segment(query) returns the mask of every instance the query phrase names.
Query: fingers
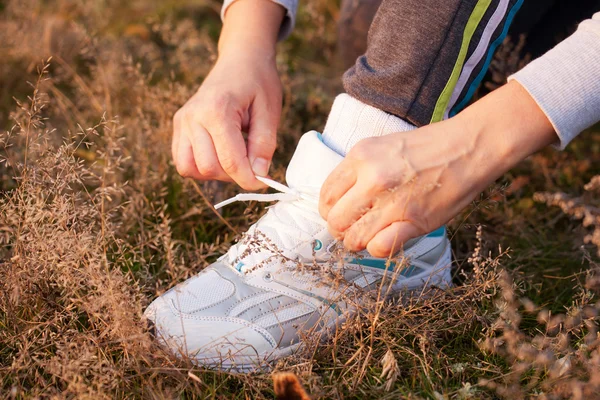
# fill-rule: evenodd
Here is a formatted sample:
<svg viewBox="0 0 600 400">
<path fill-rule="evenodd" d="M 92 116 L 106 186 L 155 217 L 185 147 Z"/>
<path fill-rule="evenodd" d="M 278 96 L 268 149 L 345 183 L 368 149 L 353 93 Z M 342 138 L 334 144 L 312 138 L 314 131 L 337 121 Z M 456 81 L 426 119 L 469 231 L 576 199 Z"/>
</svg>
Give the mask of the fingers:
<svg viewBox="0 0 600 400">
<path fill-rule="evenodd" d="M 238 185 L 247 190 L 253 190 L 258 189 L 264 186 L 261 182 L 256 179 L 247 155 L 246 144 L 241 132 L 241 126 L 237 124 L 228 118 L 219 118 L 213 126 L 207 127 L 213 142 L 220 165 L 224 172 L 235 181 Z"/>
<path fill-rule="evenodd" d="M 202 122 L 201 116 L 196 115 L 189 107 L 183 111 L 179 111 L 174 118 L 174 134 L 172 144 L 172 151 L 175 164 L 179 173 L 183 176 L 201 180 L 219 180 L 228 181 L 235 180 L 243 189 L 252 190 L 265 186 L 256 179 L 250 165 L 246 152 L 246 146 L 240 127 L 230 115 L 224 115 L 214 119 L 207 124 Z"/>
<path fill-rule="evenodd" d="M 355 184 L 338 200 L 330 210 L 327 218 L 328 230 L 335 238 L 339 238 L 343 237 L 345 231 L 349 228 L 371 209 L 372 205 L 372 196 L 367 196 L 359 185 Z"/>
<path fill-rule="evenodd" d="M 414 204 L 409 193 L 403 195 L 399 192 L 385 192 L 379 194 L 373 201 L 373 206 L 363 216 L 344 232 L 344 246 L 351 251 L 360 251 L 366 248 L 376 235 L 395 221 L 402 220 L 411 220 L 415 212 L 413 208 Z M 372 197 L 365 193 L 364 197 Z"/>
<path fill-rule="evenodd" d="M 181 136 L 177 142 L 177 148 L 173 150 L 176 169 L 179 174 L 184 177 L 189 177 L 195 179 L 202 179 L 202 176 L 199 172 L 196 166 L 192 145 L 186 136 Z M 174 143 L 172 147 L 176 147 Z"/>
<path fill-rule="evenodd" d="M 325 181 L 321 189 L 319 201 L 319 212 L 324 219 L 327 220 L 330 212 L 333 207 L 347 191 L 355 185 L 357 178 L 356 172 L 350 163 L 345 158 L 332 172 Z"/>
<path fill-rule="evenodd" d="M 172 143 L 172 152 L 175 166 L 178 172 L 181 176 L 201 180 L 209 180 L 213 179 L 226 180 L 231 180 L 222 169 L 219 164 L 211 138 L 205 130 L 199 125 L 192 124 L 186 119 L 176 117 L 174 120 L 174 135 Z"/>
<path fill-rule="evenodd" d="M 255 99 L 252 107 L 250 119 L 250 125 L 248 135 L 248 157 L 254 173 L 259 176 L 267 176 L 273 155 L 275 151 L 277 142 L 277 128 L 281 111 L 281 105 L 279 101 L 278 106 L 270 107 L 267 101 L 261 95 Z"/>
<path fill-rule="evenodd" d="M 386 211 L 376 207 L 371 209 L 365 214 L 349 228 L 344 233 L 344 247 L 352 251 L 360 251 L 366 248 L 370 240 L 380 231 L 390 224 L 390 220 Z"/>
<path fill-rule="evenodd" d="M 423 234 L 411 221 L 397 221 L 382 230 L 373 237 L 368 243 L 366 248 L 372 256 L 384 258 L 390 257 L 397 253 L 407 241 Z"/>
<path fill-rule="evenodd" d="M 201 176 L 200 180 L 213 180 L 232 181 L 220 165 L 212 139 L 206 130 L 200 124 L 188 124 L 188 132 L 190 132 L 192 146 L 194 154 L 194 161 L 198 171 Z"/>
</svg>

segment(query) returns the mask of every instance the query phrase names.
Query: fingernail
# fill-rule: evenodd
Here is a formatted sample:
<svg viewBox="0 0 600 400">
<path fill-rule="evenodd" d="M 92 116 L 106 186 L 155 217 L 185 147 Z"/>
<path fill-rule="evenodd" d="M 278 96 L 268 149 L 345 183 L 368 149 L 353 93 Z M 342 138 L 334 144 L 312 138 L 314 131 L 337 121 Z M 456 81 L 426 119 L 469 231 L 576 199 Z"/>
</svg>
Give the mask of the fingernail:
<svg viewBox="0 0 600 400">
<path fill-rule="evenodd" d="M 263 177 L 268 175 L 269 166 L 269 162 L 266 159 L 258 157 L 260 158 L 256 158 L 252 164 L 252 167 L 254 174 Z"/>
</svg>

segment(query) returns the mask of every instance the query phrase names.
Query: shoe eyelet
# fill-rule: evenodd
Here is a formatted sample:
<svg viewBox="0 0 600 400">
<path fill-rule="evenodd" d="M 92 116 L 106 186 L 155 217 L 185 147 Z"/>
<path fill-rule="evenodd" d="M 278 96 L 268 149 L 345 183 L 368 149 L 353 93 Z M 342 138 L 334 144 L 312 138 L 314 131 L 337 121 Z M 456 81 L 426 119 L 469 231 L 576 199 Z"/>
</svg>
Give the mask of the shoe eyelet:
<svg viewBox="0 0 600 400">
<path fill-rule="evenodd" d="M 316 239 L 314 243 L 313 249 L 314 251 L 318 251 L 322 248 L 323 244 L 320 240 Z"/>
<path fill-rule="evenodd" d="M 266 282 L 272 282 L 273 280 L 272 274 L 270 272 L 266 272 L 263 276 L 263 280 Z"/>
</svg>

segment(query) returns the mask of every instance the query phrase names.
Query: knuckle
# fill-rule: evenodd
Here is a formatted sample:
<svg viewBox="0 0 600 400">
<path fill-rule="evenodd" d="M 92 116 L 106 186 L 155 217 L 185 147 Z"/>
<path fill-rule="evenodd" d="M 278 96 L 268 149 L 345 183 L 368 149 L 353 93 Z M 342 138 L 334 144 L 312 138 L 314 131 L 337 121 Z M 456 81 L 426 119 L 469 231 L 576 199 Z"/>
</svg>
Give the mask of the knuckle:
<svg viewBox="0 0 600 400">
<path fill-rule="evenodd" d="M 209 114 L 205 119 L 207 126 L 213 128 L 211 131 L 211 135 L 216 134 L 221 134 L 222 132 L 218 129 L 215 130 L 214 128 L 219 128 L 228 117 L 228 113 L 226 109 L 219 107 L 215 107 Z"/>
<path fill-rule="evenodd" d="M 216 114 L 220 113 L 225 114 L 234 106 L 235 102 L 235 96 L 231 93 L 227 92 L 223 92 L 215 96 L 213 103 L 213 107 Z"/>
<path fill-rule="evenodd" d="M 328 227 L 330 232 L 334 232 L 339 235 L 339 234 L 343 234 L 345 232 L 346 228 L 345 224 L 338 218 L 329 218 L 328 223 Z"/>
<path fill-rule="evenodd" d="M 352 148 L 348 154 L 349 157 L 358 160 L 365 160 L 369 158 L 373 154 L 373 138 L 367 138 L 361 140 Z"/>
<path fill-rule="evenodd" d="M 343 231 L 339 218 L 338 218 L 330 212 L 327 222 L 330 228 L 334 230 L 334 231 L 341 232 Z"/>
<path fill-rule="evenodd" d="M 183 177 L 192 177 L 194 174 L 194 168 L 188 164 L 176 163 L 176 169 L 179 174 Z"/>
<path fill-rule="evenodd" d="M 328 209 L 332 206 L 333 200 L 333 198 L 331 192 L 328 187 L 328 186 L 324 185 L 321 190 L 320 195 L 320 204 L 323 209 Z"/>
<path fill-rule="evenodd" d="M 363 241 L 360 236 L 351 231 L 349 231 L 346 235 L 344 241 L 344 246 L 348 249 L 352 251 L 357 252 L 363 250 L 365 247 L 365 243 L 364 245 Z"/>
<path fill-rule="evenodd" d="M 238 172 L 240 168 L 240 162 L 233 157 L 222 157 L 220 161 L 221 165 L 222 168 L 229 174 L 234 174 Z"/>
<path fill-rule="evenodd" d="M 373 188 L 375 192 L 386 191 L 384 190 L 390 189 L 393 185 L 393 183 L 389 176 L 389 173 L 386 171 L 374 169 L 368 173 L 368 179 L 372 188 Z"/>
<path fill-rule="evenodd" d="M 210 178 L 215 177 L 218 175 L 219 169 L 215 164 L 201 164 L 199 165 L 198 166 L 198 170 L 200 174 L 204 177 L 206 177 Z"/>
<path fill-rule="evenodd" d="M 195 113 L 190 108 L 187 104 L 177 112 L 174 118 L 174 122 L 176 117 L 179 124 L 191 123 L 194 117 Z"/>
<path fill-rule="evenodd" d="M 378 191 L 387 189 L 388 184 L 387 179 L 379 174 L 373 174 L 375 175 L 371 177 L 372 186 Z"/>
<path fill-rule="evenodd" d="M 258 148 L 263 149 L 267 151 L 274 151 L 277 145 L 276 140 L 276 136 L 272 136 L 260 135 L 261 136 L 250 137 L 249 140 L 250 143 Z"/>
</svg>

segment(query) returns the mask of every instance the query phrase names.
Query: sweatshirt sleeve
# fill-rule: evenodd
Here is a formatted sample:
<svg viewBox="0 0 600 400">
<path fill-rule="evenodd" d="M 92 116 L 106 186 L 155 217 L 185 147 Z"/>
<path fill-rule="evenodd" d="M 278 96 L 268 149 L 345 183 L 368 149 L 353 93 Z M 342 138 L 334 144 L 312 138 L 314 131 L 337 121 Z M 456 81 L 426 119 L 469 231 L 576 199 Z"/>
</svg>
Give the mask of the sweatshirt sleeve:
<svg viewBox="0 0 600 400">
<path fill-rule="evenodd" d="M 600 120 L 600 13 L 596 13 L 592 18 L 581 23 L 575 33 L 539 58 L 533 61 L 518 72 L 509 77 L 509 81 L 516 80 L 525 88 L 540 107 L 552 124 L 560 139 L 559 149 L 564 149 L 568 143 L 580 133 Z"/>
<path fill-rule="evenodd" d="M 296 15 L 298 0 L 270 0 L 273 2 L 282 6 L 286 9 L 286 14 L 279 31 L 278 40 L 280 41 L 288 37 L 292 31 L 295 24 L 296 19 Z M 221 20 L 223 20 L 226 12 L 229 6 L 237 0 L 225 0 L 223 5 L 221 9 Z"/>
</svg>

